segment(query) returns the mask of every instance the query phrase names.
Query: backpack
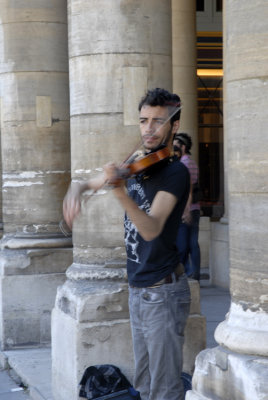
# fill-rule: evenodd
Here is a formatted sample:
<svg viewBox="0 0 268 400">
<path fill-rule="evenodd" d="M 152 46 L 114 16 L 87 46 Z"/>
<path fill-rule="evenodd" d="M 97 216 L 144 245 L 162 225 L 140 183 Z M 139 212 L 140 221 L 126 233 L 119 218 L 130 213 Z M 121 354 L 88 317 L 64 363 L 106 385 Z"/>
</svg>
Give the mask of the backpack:
<svg viewBox="0 0 268 400">
<path fill-rule="evenodd" d="M 80 389 L 79 396 L 87 399 L 88 400 L 96 399 L 101 400 L 111 399 L 130 400 L 140 400 L 140 396 L 138 392 L 132 387 L 130 383 L 127 379 L 122 373 L 119 368 L 113 365 L 107 364 L 99 365 L 91 366 L 86 369 L 80 382 L 81 387 Z"/>
</svg>

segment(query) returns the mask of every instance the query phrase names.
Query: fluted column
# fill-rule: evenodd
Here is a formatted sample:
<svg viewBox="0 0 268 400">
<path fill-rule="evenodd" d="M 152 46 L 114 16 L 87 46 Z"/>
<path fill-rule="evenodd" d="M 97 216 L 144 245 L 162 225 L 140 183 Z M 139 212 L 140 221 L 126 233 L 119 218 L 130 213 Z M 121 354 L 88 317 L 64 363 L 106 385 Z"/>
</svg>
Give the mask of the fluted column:
<svg viewBox="0 0 268 400">
<path fill-rule="evenodd" d="M 2 308 L 1 341 L 4 348 L 30 343 L 37 344 L 50 341 L 50 313 L 56 293 L 56 287 L 64 281 L 66 268 L 71 259 L 71 252 L 63 249 L 71 245 L 70 239 L 65 239 L 60 231 L 59 222 L 62 217 L 62 200 L 70 174 L 69 155 L 69 108 L 66 5 L 64 0 L 57 0 L 50 4 L 45 0 L 41 0 L 36 3 L 25 0 L 14 2 L 0 0 L 0 75 L 1 121 L 3 209 L 4 235 L 1 245 L 1 294 Z"/>
<path fill-rule="evenodd" d="M 268 140 L 264 133 L 268 123 L 267 109 L 268 105 L 268 61 L 266 44 L 268 39 L 267 24 L 267 6 L 265 1 L 254 2 L 245 0 L 242 9 L 236 0 L 226 0 L 224 9 L 225 15 L 225 118 L 225 132 L 227 132 L 227 142 L 229 201 L 229 238 L 231 295 L 232 299 L 230 309 L 225 320 L 216 328 L 215 337 L 220 346 L 215 349 L 205 351 L 198 356 L 194 378 L 194 392 L 189 392 L 187 399 L 228 399 L 260 400 L 267 397 L 268 389 L 267 378 L 268 366 L 268 338 L 267 255 L 268 197 L 267 176 L 268 172 L 267 163 Z"/>
<path fill-rule="evenodd" d="M 172 45 L 173 91 L 180 94 L 182 101 L 182 114 L 180 126 L 180 131 L 185 131 L 192 137 L 193 143 L 192 153 L 195 160 L 198 161 L 198 125 L 197 102 L 197 94 L 196 49 L 196 0 L 172 0 Z"/>
</svg>

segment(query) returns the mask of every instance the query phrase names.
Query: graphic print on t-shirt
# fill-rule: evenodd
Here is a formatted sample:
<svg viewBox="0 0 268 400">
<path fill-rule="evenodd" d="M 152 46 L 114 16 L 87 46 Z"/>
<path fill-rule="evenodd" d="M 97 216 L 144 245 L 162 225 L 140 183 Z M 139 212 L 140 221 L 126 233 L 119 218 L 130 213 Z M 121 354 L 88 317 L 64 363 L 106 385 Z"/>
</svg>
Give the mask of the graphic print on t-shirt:
<svg viewBox="0 0 268 400">
<path fill-rule="evenodd" d="M 139 264 L 140 262 L 138 249 L 139 245 L 139 237 L 138 232 L 136 227 L 126 214 L 124 225 L 125 229 L 125 243 L 127 255 L 128 259 Z M 128 188 L 128 192 L 131 198 L 135 198 L 138 205 L 140 209 L 144 210 L 148 214 L 150 211 L 151 205 L 146 197 L 145 193 L 142 186 L 138 183 L 134 183 Z"/>
</svg>

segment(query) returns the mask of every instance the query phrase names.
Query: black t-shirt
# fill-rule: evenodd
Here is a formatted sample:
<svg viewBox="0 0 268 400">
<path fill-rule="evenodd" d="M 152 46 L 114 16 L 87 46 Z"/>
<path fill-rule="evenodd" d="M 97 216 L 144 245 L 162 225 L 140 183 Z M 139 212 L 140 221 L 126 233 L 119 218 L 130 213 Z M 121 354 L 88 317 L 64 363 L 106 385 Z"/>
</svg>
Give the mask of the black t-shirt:
<svg viewBox="0 0 268 400">
<path fill-rule="evenodd" d="M 162 279 L 173 271 L 178 264 L 179 260 L 179 256 L 175 242 L 178 230 L 178 226 L 188 198 L 190 186 L 190 176 L 187 168 L 175 157 L 170 161 L 160 168 L 155 170 L 148 176 L 139 176 L 128 180 L 127 185 L 128 195 L 138 204 L 139 208 L 149 213 L 154 197 L 158 191 L 165 191 L 171 193 L 176 196 L 178 200 L 173 210 L 168 218 L 160 235 L 156 238 L 150 241 L 145 241 L 138 232 L 137 229 L 127 215 L 125 217 L 125 241 L 127 256 L 127 268 L 129 284 L 138 287 L 143 287 L 150 286 Z"/>
</svg>

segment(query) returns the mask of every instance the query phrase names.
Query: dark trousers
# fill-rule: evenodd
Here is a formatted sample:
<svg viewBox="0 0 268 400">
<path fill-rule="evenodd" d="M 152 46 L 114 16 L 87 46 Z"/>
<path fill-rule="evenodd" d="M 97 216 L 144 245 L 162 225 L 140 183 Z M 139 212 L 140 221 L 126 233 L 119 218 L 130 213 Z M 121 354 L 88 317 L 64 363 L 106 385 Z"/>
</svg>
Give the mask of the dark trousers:
<svg viewBox="0 0 268 400">
<path fill-rule="evenodd" d="M 199 231 L 200 210 L 192 210 L 191 215 L 192 219 L 190 224 L 182 223 L 179 226 L 176 242 L 180 257 L 180 262 L 184 265 L 187 276 L 191 277 L 199 281 L 200 279 L 200 260 L 201 262 L 200 253 L 200 249 L 198 241 Z"/>
</svg>

